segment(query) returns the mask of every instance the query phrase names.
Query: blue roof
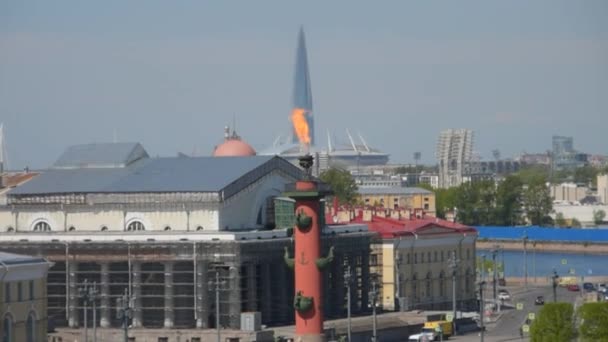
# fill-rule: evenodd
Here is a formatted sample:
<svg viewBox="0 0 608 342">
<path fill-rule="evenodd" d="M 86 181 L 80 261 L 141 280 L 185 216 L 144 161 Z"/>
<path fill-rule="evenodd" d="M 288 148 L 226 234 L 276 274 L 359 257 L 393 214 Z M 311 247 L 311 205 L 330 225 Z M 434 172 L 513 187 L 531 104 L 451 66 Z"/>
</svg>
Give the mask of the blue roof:
<svg viewBox="0 0 608 342">
<path fill-rule="evenodd" d="M 374 195 L 378 194 L 387 195 L 400 195 L 423 194 L 432 194 L 433 192 L 422 188 L 414 187 L 359 187 L 358 190 L 359 194 L 366 195 Z"/>
<path fill-rule="evenodd" d="M 57 194 L 68 193 L 114 193 L 137 192 L 218 192 L 237 180 L 249 172 L 278 157 L 272 156 L 254 156 L 252 157 L 199 157 L 195 158 L 179 157 L 149 158 L 142 159 L 126 167 L 104 168 L 50 169 L 26 183 L 10 191 L 9 195 Z M 299 172 L 297 167 L 284 161 L 283 165 L 293 168 L 294 172 Z"/>
<path fill-rule="evenodd" d="M 533 226 L 525 227 L 509 227 L 487 226 L 478 226 L 474 228 L 478 230 L 480 239 L 486 238 L 496 240 L 521 240 L 525 235 L 530 240 L 552 241 L 573 242 L 583 242 L 608 243 L 608 229 L 582 229 L 554 228 Z"/>
<path fill-rule="evenodd" d="M 58 169 L 89 168 L 109 168 L 124 167 L 136 161 L 144 158 L 148 158 L 148 154 L 139 143 L 96 143 L 90 144 L 76 145 L 68 147 L 51 168 Z"/>
</svg>

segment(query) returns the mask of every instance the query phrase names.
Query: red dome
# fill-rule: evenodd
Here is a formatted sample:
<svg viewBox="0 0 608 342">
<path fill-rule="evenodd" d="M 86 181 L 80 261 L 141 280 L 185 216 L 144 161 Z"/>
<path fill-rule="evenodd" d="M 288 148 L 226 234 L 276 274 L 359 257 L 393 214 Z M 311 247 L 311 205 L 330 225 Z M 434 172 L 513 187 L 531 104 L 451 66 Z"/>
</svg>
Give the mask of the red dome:
<svg viewBox="0 0 608 342">
<path fill-rule="evenodd" d="M 216 147 L 213 153 L 214 157 L 242 156 L 252 156 L 257 155 L 255 151 L 250 145 L 245 142 L 241 140 L 235 139 L 224 140 L 226 141 Z"/>
</svg>

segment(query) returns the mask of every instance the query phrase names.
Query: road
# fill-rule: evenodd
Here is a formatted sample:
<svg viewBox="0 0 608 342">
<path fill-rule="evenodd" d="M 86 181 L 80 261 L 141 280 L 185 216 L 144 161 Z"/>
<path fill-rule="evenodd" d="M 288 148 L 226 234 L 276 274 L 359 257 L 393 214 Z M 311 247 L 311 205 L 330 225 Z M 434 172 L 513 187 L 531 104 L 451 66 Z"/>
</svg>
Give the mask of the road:
<svg viewBox="0 0 608 342">
<path fill-rule="evenodd" d="M 494 323 L 488 324 L 484 340 L 486 342 L 513 341 L 528 341 L 527 333 L 522 340 L 520 334 L 520 328 L 527 318 L 529 313 L 534 312 L 537 316 L 542 306 L 533 305 L 537 296 L 544 296 L 546 302 L 553 302 L 553 291 L 551 286 L 529 286 L 527 290 L 522 287 L 506 287 L 513 298 L 505 304 L 514 306 L 512 308 L 504 309 L 500 318 Z M 560 302 L 569 302 L 574 304 L 577 297 L 581 295 L 580 292 L 571 292 L 564 288 L 558 286 L 557 291 L 557 300 Z M 449 340 L 466 342 L 473 341 L 480 341 L 480 337 L 477 333 L 460 336 L 455 336 Z M 523 310 L 516 310 L 516 303 L 523 303 Z"/>
</svg>

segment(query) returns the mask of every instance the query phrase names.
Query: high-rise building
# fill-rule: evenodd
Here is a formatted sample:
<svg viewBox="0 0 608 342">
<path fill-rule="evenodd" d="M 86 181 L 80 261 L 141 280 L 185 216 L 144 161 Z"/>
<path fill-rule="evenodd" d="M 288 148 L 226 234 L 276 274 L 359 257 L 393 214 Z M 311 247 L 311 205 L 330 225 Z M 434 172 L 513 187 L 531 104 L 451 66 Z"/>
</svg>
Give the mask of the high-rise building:
<svg viewBox="0 0 608 342">
<path fill-rule="evenodd" d="M 448 129 L 440 133 L 437 145 L 436 156 L 438 161 L 439 171 L 439 188 L 447 188 L 460 185 L 462 183 L 467 164 L 470 160 L 472 155 L 473 137 L 473 131 L 466 129 Z"/>
<path fill-rule="evenodd" d="M 552 138 L 552 167 L 557 170 L 572 168 L 576 168 L 587 164 L 588 155 L 574 150 L 573 137 L 561 136 L 554 135 Z"/>
</svg>

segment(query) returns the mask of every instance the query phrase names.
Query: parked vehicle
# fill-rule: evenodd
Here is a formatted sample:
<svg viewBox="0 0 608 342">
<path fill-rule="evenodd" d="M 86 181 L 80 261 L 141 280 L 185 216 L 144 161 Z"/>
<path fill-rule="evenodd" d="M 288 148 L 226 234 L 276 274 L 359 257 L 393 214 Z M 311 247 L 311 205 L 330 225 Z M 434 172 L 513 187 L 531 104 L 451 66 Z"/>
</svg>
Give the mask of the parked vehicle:
<svg viewBox="0 0 608 342">
<path fill-rule="evenodd" d="M 544 305 L 544 297 L 542 296 L 537 296 L 535 300 L 535 305 Z"/>
<path fill-rule="evenodd" d="M 608 291 L 608 289 L 606 285 L 607 284 L 601 283 L 599 284 L 598 285 L 598 291 L 604 293 L 605 295 Z"/>
<path fill-rule="evenodd" d="M 596 290 L 594 285 L 592 283 L 586 282 L 587 283 L 583 283 L 583 289 L 590 292 Z"/>
<path fill-rule="evenodd" d="M 568 291 L 572 291 L 575 292 L 580 291 L 580 287 L 576 284 L 570 284 L 566 286 L 566 287 Z"/>
<path fill-rule="evenodd" d="M 510 294 L 505 290 L 500 290 L 498 296 L 499 299 L 502 300 L 506 301 L 511 299 Z"/>
<path fill-rule="evenodd" d="M 448 337 L 453 335 L 453 326 L 452 322 L 451 322 L 443 320 L 441 321 L 430 321 L 425 323 L 423 329 L 432 329 L 437 332 L 438 332 L 439 328 L 443 335 L 444 340 Z"/>
</svg>

